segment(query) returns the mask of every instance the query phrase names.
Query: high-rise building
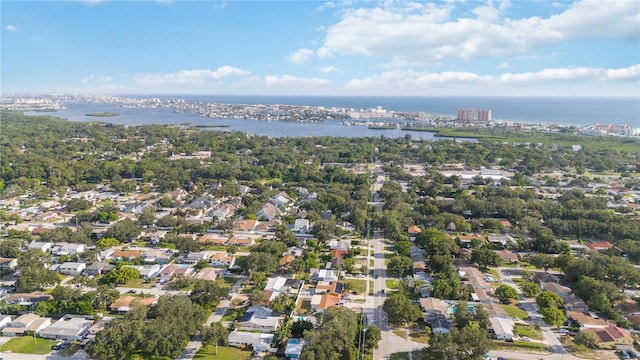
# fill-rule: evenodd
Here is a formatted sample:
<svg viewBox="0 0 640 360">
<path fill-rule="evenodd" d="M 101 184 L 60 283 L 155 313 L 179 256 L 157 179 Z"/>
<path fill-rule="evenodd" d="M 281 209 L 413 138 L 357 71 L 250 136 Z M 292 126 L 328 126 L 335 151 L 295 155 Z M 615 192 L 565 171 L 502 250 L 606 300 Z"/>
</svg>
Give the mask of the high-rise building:
<svg viewBox="0 0 640 360">
<path fill-rule="evenodd" d="M 478 121 L 492 121 L 492 111 L 490 110 L 486 110 L 482 109 L 484 110 L 478 110 Z"/>
<path fill-rule="evenodd" d="M 465 109 L 459 109 L 457 114 L 457 119 L 463 121 L 474 121 L 475 119 L 475 109 L 471 108 L 467 108 Z"/>
</svg>

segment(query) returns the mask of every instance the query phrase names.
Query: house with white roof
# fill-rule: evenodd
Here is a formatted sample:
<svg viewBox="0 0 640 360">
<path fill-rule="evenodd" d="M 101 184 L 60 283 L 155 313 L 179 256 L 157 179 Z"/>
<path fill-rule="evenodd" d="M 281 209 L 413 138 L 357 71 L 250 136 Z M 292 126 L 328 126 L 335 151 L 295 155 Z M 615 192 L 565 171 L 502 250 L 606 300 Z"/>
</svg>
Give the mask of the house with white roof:
<svg viewBox="0 0 640 360">
<path fill-rule="evenodd" d="M 48 251 L 52 248 L 53 244 L 49 242 L 45 242 L 33 241 L 26 247 L 30 250 L 39 250 L 43 252 L 47 252 Z"/>
<path fill-rule="evenodd" d="M 242 347 L 251 346 L 254 351 L 261 351 L 263 352 L 270 351 L 271 347 L 271 343 L 273 342 L 274 334 L 270 334 L 255 332 L 251 332 L 235 330 L 230 332 L 228 337 L 229 345 L 237 347 Z"/>
<path fill-rule="evenodd" d="M 275 333 L 281 324 L 283 319 L 279 316 L 274 316 L 271 309 L 261 306 L 251 306 L 239 322 L 239 329 L 251 331 L 257 330 L 258 331 Z"/>
<path fill-rule="evenodd" d="M 36 333 L 50 325 L 52 319 L 48 318 L 44 318 L 32 313 L 28 313 L 20 316 L 15 319 L 7 326 L 2 330 L 2 336 L 19 336 Z"/>
<path fill-rule="evenodd" d="M 65 316 L 49 326 L 40 331 L 38 335 L 43 338 L 58 340 L 63 340 L 74 341 L 82 338 L 86 334 L 88 333 L 93 321 L 80 317 Z"/>
<path fill-rule="evenodd" d="M 511 341 L 514 337 L 514 328 L 515 324 L 513 320 L 508 318 L 494 317 L 490 317 L 489 320 L 494 331 L 495 337 L 499 340 Z"/>
<path fill-rule="evenodd" d="M 58 267 L 58 272 L 62 274 L 75 276 L 79 275 L 84 271 L 86 267 L 86 263 L 76 262 L 65 262 Z"/>
<path fill-rule="evenodd" d="M 51 254 L 58 256 L 68 256 L 83 253 L 86 251 L 86 244 L 64 243 L 59 243 L 51 248 Z"/>
</svg>

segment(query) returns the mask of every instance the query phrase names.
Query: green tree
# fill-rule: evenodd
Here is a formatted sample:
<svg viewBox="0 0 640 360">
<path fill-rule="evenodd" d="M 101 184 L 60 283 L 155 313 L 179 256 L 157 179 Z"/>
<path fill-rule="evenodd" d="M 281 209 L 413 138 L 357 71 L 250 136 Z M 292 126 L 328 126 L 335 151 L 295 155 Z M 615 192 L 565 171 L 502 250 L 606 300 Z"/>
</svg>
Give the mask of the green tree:
<svg viewBox="0 0 640 360">
<path fill-rule="evenodd" d="M 214 308 L 221 300 L 230 298 L 229 292 L 230 286 L 218 278 L 216 281 L 208 281 L 202 280 L 196 281 L 192 290 L 191 291 L 191 301 L 209 309 Z"/>
<path fill-rule="evenodd" d="M 117 239 L 113 238 L 105 237 L 97 241 L 96 246 L 102 249 L 107 249 L 116 246 L 118 246 L 120 243 Z"/>
<path fill-rule="evenodd" d="M 134 240 L 138 237 L 141 232 L 141 228 L 135 224 L 132 220 L 127 218 L 118 222 L 114 224 L 107 230 L 106 235 L 108 237 L 114 238 L 121 242 L 130 242 Z"/>
<path fill-rule="evenodd" d="M 282 293 L 275 297 L 271 302 L 270 307 L 275 311 L 281 314 L 289 314 L 294 309 L 295 305 L 295 299 L 285 293 Z"/>
<path fill-rule="evenodd" d="M 545 291 L 536 297 L 536 301 L 539 307 L 542 308 L 550 307 L 553 308 L 561 308 L 563 305 L 563 299 L 558 295 L 549 291 Z"/>
<path fill-rule="evenodd" d="M 539 295 L 542 291 L 540 287 L 537 283 L 529 281 L 528 281 L 521 284 L 520 287 L 524 295 L 528 297 L 535 297 Z"/>
<path fill-rule="evenodd" d="M 594 349 L 597 348 L 597 345 L 599 341 L 597 336 L 596 333 L 588 331 L 580 331 L 574 338 L 574 342 L 577 344 L 582 345 L 588 348 Z"/>
<path fill-rule="evenodd" d="M 250 293 L 248 297 L 251 304 L 252 305 L 260 305 L 266 302 L 268 299 L 266 295 L 262 289 L 256 288 Z"/>
<path fill-rule="evenodd" d="M 205 348 L 211 345 L 215 345 L 215 355 L 219 354 L 218 353 L 218 345 L 226 346 L 228 343 L 228 337 L 229 333 L 225 326 L 220 322 L 215 322 L 210 325 L 203 326 L 200 331 L 200 335 L 203 347 Z"/>
<path fill-rule="evenodd" d="M 364 343 L 364 350 L 367 355 L 373 353 L 373 350 L 378 348 L 379 342 L 381 339 L 381 331 L 377 326 L 373 325 L 367 328 L 364 335 L 365 342 Z"/>
<path fill-rule="evenodd" d="M 393 256 L 389 261 L 387 268 L 392 271 L 398 276 L 403 277 L 407 275 L 411 274 L 412 270 L 413 262 L 410 257 L 402 256 Z"/>
<path fill-rule="evenodd" d="M 485 269 L 489 267 L 496 267 L 500 265 L 501 259 L 499 255 L 491 249 L 485 247 L 481 247 L 473 250 L 471 257 L 471 262 L 478 265 L 481 269 Z"/>
<path fill-rule="evenodd" d="M 387 313 L 389 321 L 392 323 L 403 323 L 412 322 L 418 319 L 422 314 L 419 308 L 415 305 L 405 296 L 401 294 L 395 294 L 386 298 L 383 305 L 383 310 Z"/>
<path fill-rule="evenodd" d="M 559 326 L 563 324 L 566 320 L 563 310 L 553 307 L 545 307 L 540 309 L 540 314 L 544 316 L 544 321 L 548 324 L 554 326 Z"/>
<path fill-rule="evenodd" d="M 20 252 L 22 245 L 22 240 L 18 239 L 13 239 L 8 238 L 0 240 L 0 257 L 12 258 L 16 258 Z"/>
<path fill-rule="evenodd" d="M 102 277 L 102 281 L 107 284 L 123 284 L 131 280 L 136 279 L 140 277 L 140 272 L 136 268 L 129 266 L 122 266 L 113 270 Z"/>
<path fill-rule="evenodd" d="M 291 332 L 291 336 L 295 338 L 302 338 L 304 334 L 305 331 L 309 331 L 313 329 L 314 327 L 313 323 L 309 321 L 305 320 L 297 320 L 291 324 L 290 330 Z"/>
<path fill-rule="evenodd" d="M 511 299 L 518 299 L 518 294 L 516 290 L 512 287 L 504 284 L 498 287 L 495 291 L 495 295 L 499 298 L 502 303 L 509 303 L 510 298 Z"/>
</svg>

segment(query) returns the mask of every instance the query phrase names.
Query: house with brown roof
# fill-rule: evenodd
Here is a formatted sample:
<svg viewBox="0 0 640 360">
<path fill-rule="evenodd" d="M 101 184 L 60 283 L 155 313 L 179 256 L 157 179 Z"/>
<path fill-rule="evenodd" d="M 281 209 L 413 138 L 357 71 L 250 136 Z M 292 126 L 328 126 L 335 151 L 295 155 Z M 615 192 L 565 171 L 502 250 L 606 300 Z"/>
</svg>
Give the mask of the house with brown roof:
<svg viewBox="0 0 640 360">
<path fill-rule="evenodd" d="M 279 219 L 272 219 L 266 222 L 259 222 L 255 230 L 265 232 L 275 232 L 278 226 L 282 224 L 282 221 Z"/>
<path fill-rule="evenodd" d="M 290 254 L 287 254 L 283 256 L 279 261 L 280 266 L 284 266 L 294 261 L 296 258 L 295 256 Z"/>
<path fill-rule="evenodd" d="M 577 311 L 566 311 L 567 317 L 572 320 L 579 324 L 581 328 L 585 329 L 592 328 L 601 329 L 607 327 L 611 325 L 605 320 L 597 317 L 592 316 L 590 313 Z"/>
<path fill-rule="evenodd" d="M 221 252 L 215 254 L 209 258 L 208 263 L 210 266 L 219 267 L 229 267 L 234 266 L 235 262 L 235 257 L 232 255 L 227 253 Z"/>
<path fill-rule="evenodd" d="M 206 234 L 202 236 L 198 239 L 198 243 L 205 245 L 210 245 L 223 246 L 227 244 L 228 240 L 228 238 L 217 235 L 211 234 Z"/>
<path fill-rule="evenodd" d="M 234 223 L 233 230 L 242 231 L 253 231 L 255 230 L 258 223 L 258 221 L 256 220 L 236 220 Z"/>
<path fill-rule="evenodd" d="M 158 302 L 157 298 L 153 297 L 136 297 L 128 295 L 119 298 L 114 301 L 110 306 L 111 311 L 118 312 L 122 313 L 131 310 L 132 305 L 134 301 L 138 301 L 142 304 L 148 307 L 152 306 Z"/>
<path fill-rule="evenodd" d="M 136 259 L 141 257 L 142 253 L 141 251 L 133 250 L 116 250 L 110 257 L 116 260 L 131 260 Z"/>
<path fill-rule="evenodd" d="M 256 243 L 254 239 L 249 237 L 243 238 L 234 236 L 230 240 L 229 238 L 228 244 L 230 245 L 245 246 L 252 246 Z"/>
<path fill-rule="evenodd" d="M 17 259 L 15 258 L 0 258 L 0 270 L 4 270 L 13 269 L 17 266 Z"/>
<path fill-rule="evenodd" d="M 176 264 L 169 264 L 162 269 L 159 274 L 161 280 L 164 281 L 169 281 L 173 278 L 175 273 L 175 272 L 181 267 Z"/>
<path fill-rule="evenodd" d="M 311 303 L 311 307 L 313 311 L 322 311 L 328 308 L 337 306 L 340 302 L 340 295 L 335 293 L 325 293 L 321 294 L 317 294 L 312 296 Z"/>
<path fill-rule="evenodd" d="M 422 232 L 421 228 L 415 225 L 411 226 L 410 226 L 407 231 L 410 237 L 414 237 L 418 234 Z"/>
<path fill-rule="evenodd" d="M 614 245 L 606 241 L 597 241 L 587 244 L 586 246 L 593 251 L 602 252 L 606 251 L 612 247 Z"/>
<path fill-rule="evenodd" d="M 604 348 L 613 349 L 620 345 L 624 345 L 629 346 L 633 344 L 634 340 L 632 336 L 624 329 L 617 326 L 609 326 L 604 328 L 596 328 L 584 329 L 583 331 L 591 332 L 596 334 L 598 340 L 597 345 L 600 348 Z"/>
<path fill-rule="evenodd" d="M 218 276 L 218 275 L 221 270 L 214 268 L 203 268 L 194 275 L 193 274 L 193 278 L 200 280 L 211 281 L 215 281 Z"/>
</svg>

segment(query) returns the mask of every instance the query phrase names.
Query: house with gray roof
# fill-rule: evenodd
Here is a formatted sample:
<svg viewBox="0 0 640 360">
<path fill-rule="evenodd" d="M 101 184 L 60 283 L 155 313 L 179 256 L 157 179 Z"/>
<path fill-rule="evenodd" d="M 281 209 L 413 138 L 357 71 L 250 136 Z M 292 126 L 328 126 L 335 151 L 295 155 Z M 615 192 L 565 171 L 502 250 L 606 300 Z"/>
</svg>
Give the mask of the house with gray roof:
<svg viewBox="0 0 640 360">
<path fill-rule="evenodd" d="M 63 340 L 74 341 L 81 338 L 88 333 L 93 321 L 80 317 L 65 316 L 49 326 L 39 331 L 39 336 L 43 338 L 58 340 Z"/>
</svg>

